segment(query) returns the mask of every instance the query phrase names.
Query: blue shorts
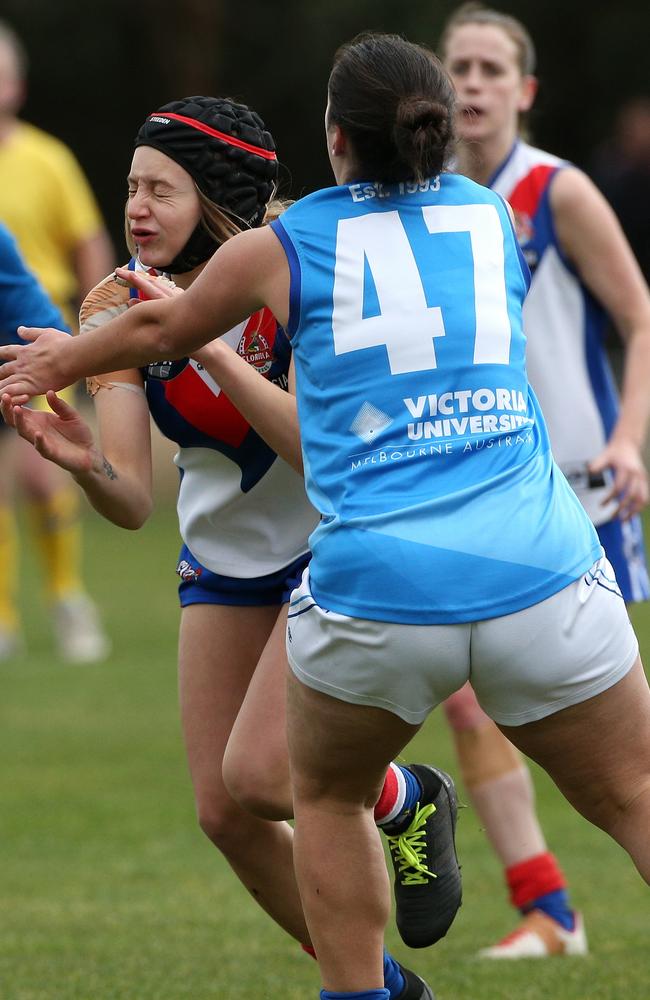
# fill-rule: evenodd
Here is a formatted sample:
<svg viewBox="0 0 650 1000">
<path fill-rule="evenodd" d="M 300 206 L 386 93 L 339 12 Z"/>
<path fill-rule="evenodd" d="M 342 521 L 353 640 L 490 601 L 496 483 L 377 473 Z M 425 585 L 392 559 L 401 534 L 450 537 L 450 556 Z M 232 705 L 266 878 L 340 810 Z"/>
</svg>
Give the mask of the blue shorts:
<svg viewBox="0 0 650 1000">
<path fill-rule="evenodd" d="M 626 603 L 644 601 L 650 597 L 650 584 L 648 573 L 641 518 L 636 516 L 627 521 L 615 519 L 596 527 L 599 538 L 607 556 L 614 570 L 619 587 Z"/>
<path fill-rule="evenodd" d="M 179 589 L 180 606 L 184 607 L 194 604 L 210 604 L 240 606 L 279 606 L 288 602 L 292 591 L 299 583 L 303 572 L 311 557 L 311 553 L 306 553 L 287 566 L 271 574 L 252 578 L 236 578 L 213 573 L 198 562 L 187 547 L 183 544 L 176 571 L 181 578 Z"/>
</svg>

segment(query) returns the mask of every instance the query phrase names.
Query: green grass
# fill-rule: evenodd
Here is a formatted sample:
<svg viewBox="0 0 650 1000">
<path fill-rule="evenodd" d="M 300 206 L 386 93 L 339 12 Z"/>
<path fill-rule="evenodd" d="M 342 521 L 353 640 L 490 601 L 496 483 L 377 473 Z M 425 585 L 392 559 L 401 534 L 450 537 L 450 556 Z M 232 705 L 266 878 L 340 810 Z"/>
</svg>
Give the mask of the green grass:
<svg viewBox="0 0 650 1000">
<path fill-rule="evenodd" d="M 138 535 L 120 531 L 89 515 L 87 522 L 88 579 L 103 608 L 116 647 L 109 664 L 71 668 L 51 654 L 47 618 L 39 599 L 35 566 L 27 557 L 21 579 L 29 652 L 24 658 L 0 667 L 2 764 L 0 775 L 0 1000 L 268 1000 L 304 1000 L 318 996 L 317 967 L 258 910 L 196 826 L 176 711 L 175 649 L 178 617 L 173 570 L 177 539 L 173 510 L 164 510 Z M 387 941 L 396 955 L 430 979 L 440 1000 L 645 1000 L 650 994 L 649 908 L 647 892 L 623 852 L 574 814 L 543 774 L 534 770 L 540 814 L 550 846 L 556 850 L 570 880 L 574 902 L 585 912 L 592 953 L 587 959 L 490 965 L 472 959 L 474 951 L 512 929 L 513 915 L 506 903 L 501 872 L 470 809 L 461 814 L 458 838 L 465 882 L 465 903 L 448 938 L 434 949 L 410 953 L 390 926 Z M 442 719 L 434 718 L 407 751 L 410 759 L 433 760 L 456 772 L 449 739 Z M 642 643 L 650 656 L 650 608 L 633 612 Z"/>
</svg>

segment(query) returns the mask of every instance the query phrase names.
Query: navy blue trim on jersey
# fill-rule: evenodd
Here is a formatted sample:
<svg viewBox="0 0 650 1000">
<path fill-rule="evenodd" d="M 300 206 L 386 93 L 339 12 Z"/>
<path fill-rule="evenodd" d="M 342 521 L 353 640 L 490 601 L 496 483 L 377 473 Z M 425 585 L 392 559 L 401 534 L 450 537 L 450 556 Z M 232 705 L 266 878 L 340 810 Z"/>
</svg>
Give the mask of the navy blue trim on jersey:
<svg viewBox="0 0 650 1000">
<path fill-rule="evenodd" d="M 230 445 L 198 429 L 167 403 L 165 396 L 164 381 L 146 378 L 145 390 L 152 418 L 162 435 L 184 448 L 204 448 L 216 451 L 233 461 L 241 470 L 241 489 L 243 493 L 249 492 L 262 478 L 277 459 L 277 455 L 253 429 L 249 429 L 243 441 L 237 445 Z"/>
<path fill-rule="evenodd" d="M 537 228 L 545 227 L 546 233 L 545 242 L 553 247 L 564 265 L 575 277 L 581 280 L 575 266 L 567 256 L 558 238 L 553 211 L 550 202 L 550 190 L 553 182 L 564 167 L 557 165 L 549 175 L 539 200 L 535 214 L 535 224 Z"/>
<path fill-rule="evenodd" d="M 650 590 L 641 517 L 636 516 L 625 522 L 617 518 L 595 527 L 606 555 L 614 570 L 617 582 L 624 600 L 628 603 L 644 601 L 650 599 Z"/>
<path fill-rule="evenodd" d="M 485 186 L 489 188 L 492 188 L 497 180 L 511 160 L 515 153 L 519 144 L 519 139 L 516 139 L 506 157 L 497 167 L 487 182 Z"/>
<path fill-rule="evenodd" d="M 300 263 L 296 249 L 279 219 L 277 219 L 270 223 L 270 227 L 278 238 L 285 252 L 290 272 L 289 316 L 286 331 L 288 337 L 293 340 L 300 323 L 301 305 L 301 270 Z"/>
<path fill-rule="evenodd" d="M 187 546 L 182 546 L 176 571 L 182 581 L 179 586 L 180 606 L 184 607 L 194 604 L 209 604 L 235 606 L 280 606 L 288 602 L 293 591 L 299 584 L 303 573 L 311 557 L 311 553 L 307 552 L 285 567 L 270 574 L 252 578 L 235 578 L 211 572 L 194 557 Z"/>
<path fill-rule="evenodd" d="M 504 205 L 513 235 L 517 255 L 526 289 L 527 292 L 530 288 L 532 277 L 530 268 L 523 254 L 517 235 L 509 204 L 501 195 L 495 192 Z"/>
<path fill-rule="evenodd" d="M 617 392 L 604 345 L 604 340 L 607 318 L 602 308 L 593 298 L 588 290 L 583 286 L 585 317 L 585 356 L 589 377 L 607 441 L 612 433 L 618 417 L 618 403 Z"/>
</svg>

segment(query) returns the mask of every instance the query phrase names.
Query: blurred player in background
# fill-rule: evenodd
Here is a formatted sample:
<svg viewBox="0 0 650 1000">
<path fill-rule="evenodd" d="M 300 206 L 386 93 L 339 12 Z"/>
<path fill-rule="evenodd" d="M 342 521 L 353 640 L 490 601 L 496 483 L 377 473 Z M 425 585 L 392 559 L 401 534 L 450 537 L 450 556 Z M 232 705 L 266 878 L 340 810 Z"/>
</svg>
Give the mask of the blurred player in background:
<svg viewBox="0 0 650 1000">
<path fill-rule="evenodd" d="M 69 329 L 74 329 L 79 301 L 111 268 L 113 261 L 110 242 L 88 183 L 72 153 L 60 141 L 16 117 L 25 99 L 27 57 L 20 41 L 8 25 L 0 21 L 0 218 L 15 236 L 24 259 L 62 313 Z M 95 606 L 85 590 L 81 575 L 82 545 L 78 490 L 64 474 L 11 434 L 3 433 L 0 448 L 0 562 L 14 567 L 14 573 L 0 575 L 0 661 L 22 649 L 19 615 L 9 580 L 17 574 L 17 535 L 12 496 L 15 479 L 21 501 L 25 498 L 28 521 L 41 556 L 44 583 L 60 656 L 71 662 L 91 662 L 103 659 L 110 649 Z"/>
<path fill-rule="evenodd" d="M 640 601 L 648 598 L 648 581 L 640 519 L 631 515 L 648 501 L 648 483 L 642 457 L 650 404 L 650 302 L 642 276 L 612 211 L 587 177 L 567 162 L 530 146 L 521 135 L 521 118 L 532 106 L 537 88 L 534 47 L 528 32 L 518 20 L 473 2 L 459 8 L 444 27 L 439 49 L 455 84 L 459 102 L 456 125 L 459 141 L 456 167 L 460 173 L 492 188 L 512 205 L 519 242 L 532 272 L 532 284 L 524 306 L 528 373 L 548 425 L 554 455 L 596 527 L 626 601 Z M 524 914 L 523 923 L 502 941 L 480 953 L 489 959 L 585 953 L 587 945 L 581 918 L 569 905 L 565 879 L 553 854 L 549 852 L 534 812 L 533 790 L 527 767 L 481 710 L 469 685 L 444 705 L 454 733 L 468 794 L 504 867 L 512 903 Z M 608 314 L 626 343 L 626 360 L 620 410 L 605 352 L 604 335 Z"/>
<path fill-rule="evenodd" d="M 19 254 L 15 241 L 4 225 L 0 224 L 0 343 L 11 343 L 19 340 L 16 333 L 18 326 L 24 325 L 26 317 L 50 317 L 58 324 L 65 325 L 61 314 L 48 297 L 32 273 L 28 270 Z M 6 528 L 6 517 L 0 506 L 0 551 L 3 560 L 0 578 L 0 660 L 13 650 L 19 627 L 16 609 L 17 604 L 18 562 L 15 532 Z M 5 469 L 5 464 L 11 456 L 16 443 L 16 435 L 0 418 L 0 460 L 3 464 L 3 474 L 0 485 L 5 485 L 10 478 Z"/>
</svg>

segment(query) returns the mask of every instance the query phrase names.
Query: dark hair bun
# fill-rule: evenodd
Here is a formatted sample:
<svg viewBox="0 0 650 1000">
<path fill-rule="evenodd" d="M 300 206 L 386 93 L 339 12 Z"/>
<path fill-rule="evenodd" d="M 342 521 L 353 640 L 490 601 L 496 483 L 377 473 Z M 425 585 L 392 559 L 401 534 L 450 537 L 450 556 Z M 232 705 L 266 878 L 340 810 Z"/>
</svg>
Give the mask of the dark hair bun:
<svg viewBox="0 0 650 1000">
<path fill-rule="evenodd" d="M 397 106 L 393 131 L 393 141 L 399 155 L 407 162 L 420 162 L 423 175 L 439 172 L 441 165 L 438 154 L 434 156 L 428 151 L 446 147 L 452 138 L 453 126 L 449 109 L 442 103 L 425 98 L 410 96 L 401 99 Z"/>
</svg>

